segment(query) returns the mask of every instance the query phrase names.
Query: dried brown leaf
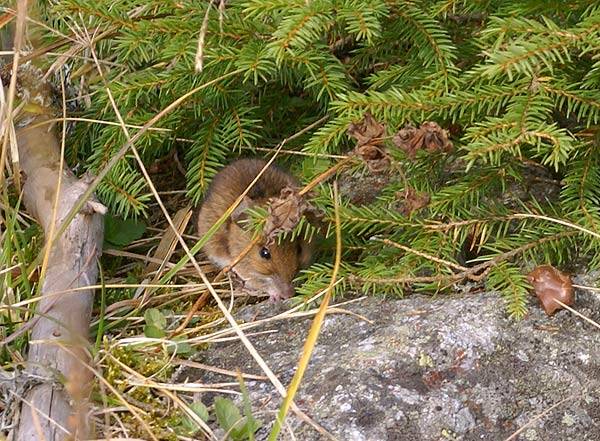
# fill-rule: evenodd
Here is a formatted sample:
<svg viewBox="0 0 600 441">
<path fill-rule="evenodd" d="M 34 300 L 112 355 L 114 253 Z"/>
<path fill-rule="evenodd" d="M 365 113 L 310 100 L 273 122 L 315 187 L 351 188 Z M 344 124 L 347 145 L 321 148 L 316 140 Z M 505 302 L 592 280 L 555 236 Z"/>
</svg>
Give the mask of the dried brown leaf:
<svg viewBox="0 0 600 441">
<path fill-rule="evenodd" d="M 357 140 L 357 146 L 361 146 L 367 144 L 377 145 L 377 146 L 382 144 L 382 137 L 385 131 L 385 126 L 377 122 L 371 114 L 367 112 L 359 123 L 351 123 L 348 128 L 347 133 Z"/>
<path fill-rule="evenodd" d="M 393 143 L 400 149 L 405 152 L 410 159 L 414 159 L 417 151 L 421 148 L 422 144 L 422 132 L 418 129 L 410 125 L 407 125 L 402 129 L 398 131 L 396 135 L 392 139 Z"/>
<path fill-rule="evenodd" d="M 316 221 L 319 217 L 318 211 L 304 198 L 310 194 L 300 196 L 297 189 L 289 187 L 285 187 L 281 192 L 279 197 L 270 199 L 268 207 L 268 215 L 264 229 L 264 233 L 268 241 L 273 241 L 279 233 L 290 232 L 300 223 L 302 216 L 306 216 L 309 220 L 313 219 Z"/>
<path fill-rule="evenodd" d="M 571 279 L 569 275 L 562 272 L 550 265 L 543 265 L 537 267 L 528 274 L 528 280 L 534 288 L 534 293 L 539 299 L 546 313 L 550 315 L 563 307 L 559 304 L 554 301 L 558 300 L 566 305 L 571 305 L 574 301 L 574 293 Z"/>
<path fill-rule="evenodd" d="M 385 132 L 385 126 L 376 121 L 368 111 L 359 123 L 351 123 L 348 129 L 348 134 L 357 140 L 357 144 L 353 152 L 362 159 L 367 165 L 370 171 L 374 173 L 378 173 L 387 169 L 391 163 L 390 158 L 383 145 L 383 136 Z"/>
<path fill-rule="evenodd" d="M 372 144 L 366 144 L 355 147 L 355 153 L 363 159 L 371 172 L 378 173 L 387 170 L 390 164 L 390 158 L 386 151 L 382 148 Z"/>
<path fill-rule="evenodd" d="M 392 139 L 393 143 L 400 149 L 405 152 L 410 159 L 414 159 L 419 149 L 424 149 L 429 152 L 433 152 L 437 151 L 446 152 L 450 151 L 453 147 L 452 143 L 448 138 L 447 131 L 441 128 L 436 122 L 426 121 L 418 128 L 408 125 L 401 129 L 397 133 Z"/>
<path fill-rule="evenodd" d="M 404 216 L 408 216 L 415 211 L 419 210 L 425 207 L 429 204 L 430 200 L 430 195 L 425 192 L 419 192 L 412 187 L 408 187 L 405 191 L 396 193 L 396 196 L 401 202 L 399 210 Z"/>
</svg>

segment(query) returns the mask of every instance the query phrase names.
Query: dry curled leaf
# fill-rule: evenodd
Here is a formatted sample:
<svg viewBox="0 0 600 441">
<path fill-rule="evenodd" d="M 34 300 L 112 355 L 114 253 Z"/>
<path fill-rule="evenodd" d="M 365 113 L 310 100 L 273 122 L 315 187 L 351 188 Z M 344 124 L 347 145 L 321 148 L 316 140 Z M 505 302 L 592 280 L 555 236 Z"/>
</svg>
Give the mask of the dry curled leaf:
<svg viewBox="0 0 600 441">
<path fill-rule="evenodd" d="M 438 150 L 442 152 L 449 152 L 453 146 L 451 142 L 448 138 L 447 132 L 434 122 L 427 121 L 422 124 L 420 129 L 423 133 L 423 146 L 427 151 L 432 152 Z"/>
<path fill-rule="evenodd" d="M 299 195 L 297 189 L 286 187 L 281 190 L 279 197 L 270 199 L 268 207 L 268 215 L 264 229 L 264 233 L 268 241 L 274 240 L 280 233 L 292 231 L 298 224 L 304 215 L 310 220 L 319 218 L 318 211 L 306 200 L 304 196 Z"/>
<path fill-rule="evenodd" d="M 348 134 L 357 140 L 357 144 L 354 153 L 360 157 L 367 165 L 370 171 L 376 173 L 386 170 L 390 164 L 390 158 L 383 145 L 383 136 L 385 132 L 385 127 L 374 119 L 374 118 L 368 111 L 359 123 L 352 123 L 348 128 Z"/>
<path fill-rule="evenodd" d="M 563 307 L 554 300 L 558 300 L 566 305 L 571 305 L 574 300 L 574 295 L 573 288 L 570 276 L 562 272 L 550 265 L 542 265 L 537 267 L 528 274 L 528 280 L 533 287 L 535 295 L 538 297 L 546 313 L 550 315 Z"/>
<path fill-rule="evenodd" d="M 414 159 L 418 150 L 423 149 L 429 152 L 433 152 L 437 151 L 446 152 L 450 151 L 453 147 L 452 143 L 448 138 L 447 131 L 441 128 L 436 122 L 426 121 L 418 128 L 408 125 L 401 129 L 397 133 L 392 139 L 393 143 L 400 149 L 405 152 L 410 159 Z"/>
<path fill-rule="evenodd" d="M 398 131 L 396 135 L 392 139 L 393 143 L 399 148 L 405 152 L 409 158 L 413 159 L 415 157 L 417 150 L 421 147 L 422 141 L 422 135 L 420 130 L 410 125 L 407 125 L 402 129 Z"/>
<path fill-rule="evenodd" d="M 419 192 L 412 187 L 408 187 L 405 191 L 396 193 L 396 197 L 400 200 L 400 204 L 399 211 L 405 216 L 409 216 L 413 212 L 425 207 L 429 204 L 430 200 L 430 195 L 425 192 Z"/>
<path fill-rule="evenodd" d="M 349 126 L 347 131 L 349 135 L 355 138 L 358 146 L 368 144 L 381 145 L 381 138 L 385 131 L 384 125 L 378 123 L 370 113 L 366 112 L 362 120 L 358 123 L 351 123 Z"/>
<path fill-rule="evenodd" d="M 386 170 L 390 164 L 390 157 L 384 149 L 378 146 L 370 144 L 358 146 L 355 149 L 355 153 L 363 159 L 371 172 L 378 173 Z"/>
</svg>

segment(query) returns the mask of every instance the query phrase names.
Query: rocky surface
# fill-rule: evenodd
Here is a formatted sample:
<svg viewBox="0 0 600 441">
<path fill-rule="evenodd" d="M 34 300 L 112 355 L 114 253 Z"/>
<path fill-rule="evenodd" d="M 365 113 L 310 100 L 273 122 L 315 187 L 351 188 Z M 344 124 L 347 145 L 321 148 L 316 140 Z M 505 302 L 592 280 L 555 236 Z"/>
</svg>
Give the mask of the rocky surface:
<svg viewBox="0 0 600 441">
<path fill-rule="evenodd" d="M 296 400 L 297 405 L 340 441 L 433 440 L 600 440 L 600 330 L 565 310 L 548 318 L 535 303 L 525 319 L 518 321 L 507 319 L 501 297 L 490 292 L 476 295 L 428 297 L 415 295 L 403 300 L 363 299 L 344 308 L 369 319 L 372 323 L 348 314 L 332 314 L 327 317 L 318 343 Z M 269 323 L 262 329 L 276 332 L 251 337 L 252 342 L 281 381 L 287 385 L 292 378 L 311 319 L 298 318 Z M 242 372 L 260 374 L 260 369 L 239 343 L 214 344 L 199 356 L 201 362 L 229 369 L 241 368 Z M 247 382 L 255 410 L 263 421 L 272 421 L 273 413 L 263 413 L 275 409 L 282 401 L 269 382 Z M 600 295 L 579 290 L 575 308 L 596 322 L 600 322 Z M 308 441 L 326 439 L 291 414 L 288 421 L 297 440 Z M 219 382 L 232 380 L 185 367 L 177 376 L 179 381 Z M 242 321 L 275 314 L 273 305 L 265 303 L 247 308 L 238 315 Z M 256 439 L 265 439 L 270 425 L 266 423 Z M 212 397 L 204 396 L 202 400 L 209 404 Z M 292 439 L 286 433 L 279 439 Z"/>
</svg>

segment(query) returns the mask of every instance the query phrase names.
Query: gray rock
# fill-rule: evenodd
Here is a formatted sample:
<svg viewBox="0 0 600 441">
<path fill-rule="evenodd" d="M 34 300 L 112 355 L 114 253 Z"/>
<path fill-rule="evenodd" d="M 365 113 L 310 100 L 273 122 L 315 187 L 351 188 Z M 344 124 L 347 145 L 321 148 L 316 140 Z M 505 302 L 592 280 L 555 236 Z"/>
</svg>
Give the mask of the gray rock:
<svg viewBox="0 0 600 441">
<path fill-rule="evenodd" d="M 428 297 L 415 295 L 402 300 L 364 299 L 344 307 L 371 320 L 372 324 L 348 314 L 333 314 L 327 316 L 316 348 L 295 401 L 307 414 L 340 441 L 504 440 L 525 424 L 529 424 L 514 440 L 600 440 L 600 331 L 567 311 L 561 311 L 552 317 L 546 316 L 537 305 L 532 305 L 528 316 L 519 322 L 506 318 L 502 297 L 490 292 L 476 295 Z M 293 376 L 311 320 L 307 317 L 270 323 L 262 328 L 279 332 L 250 337 L 252 342 L 281 381 L 287 386 Z M 214 346 L 199 355 L 203 363 L 260 375 L 260 369 L 239 342 Z M 255 411 L 274 411 L 282 401 L 270 382 L 247 382 Z M 600 322 L 600 297 L 591 293 L 579 291 L 575 308 L 591 319 Z M 220 382 L 232 379 L 188 368 L 177 373 L 178 381 Z M 288 419 L 297 440 L 308 441 L 325 439 L 290 413 Z M 240 313 L 240 319 L 274 315 L 273 304 L 261 304 L 247 308 Z M 260 415 L 266 426 L 256 436 L 264 440 L 274 415 L 267 412 Z M 209 405 L 211 396 L 201 397 Z M 282 439 L 292 439 L 283 431 Z"/>
</svg>

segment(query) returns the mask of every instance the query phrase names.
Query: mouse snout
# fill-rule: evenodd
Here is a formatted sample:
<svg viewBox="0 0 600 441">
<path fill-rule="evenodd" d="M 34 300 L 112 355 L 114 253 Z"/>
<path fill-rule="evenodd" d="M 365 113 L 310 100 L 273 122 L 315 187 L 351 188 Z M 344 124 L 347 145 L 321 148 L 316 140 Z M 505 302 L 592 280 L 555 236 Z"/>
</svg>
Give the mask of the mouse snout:
<svg viewBox="0 0 600 441">
<path fill-rule="evenodd" d="M 284 281 L 279 278 L 274 278 L 272 286 L 270 286 L 268 290 L 269 298 L 272 301 L 277 301 L 287 299 L 292 297 L 295 293 L 294 287 L 290 282 Z"/>
</svg>

